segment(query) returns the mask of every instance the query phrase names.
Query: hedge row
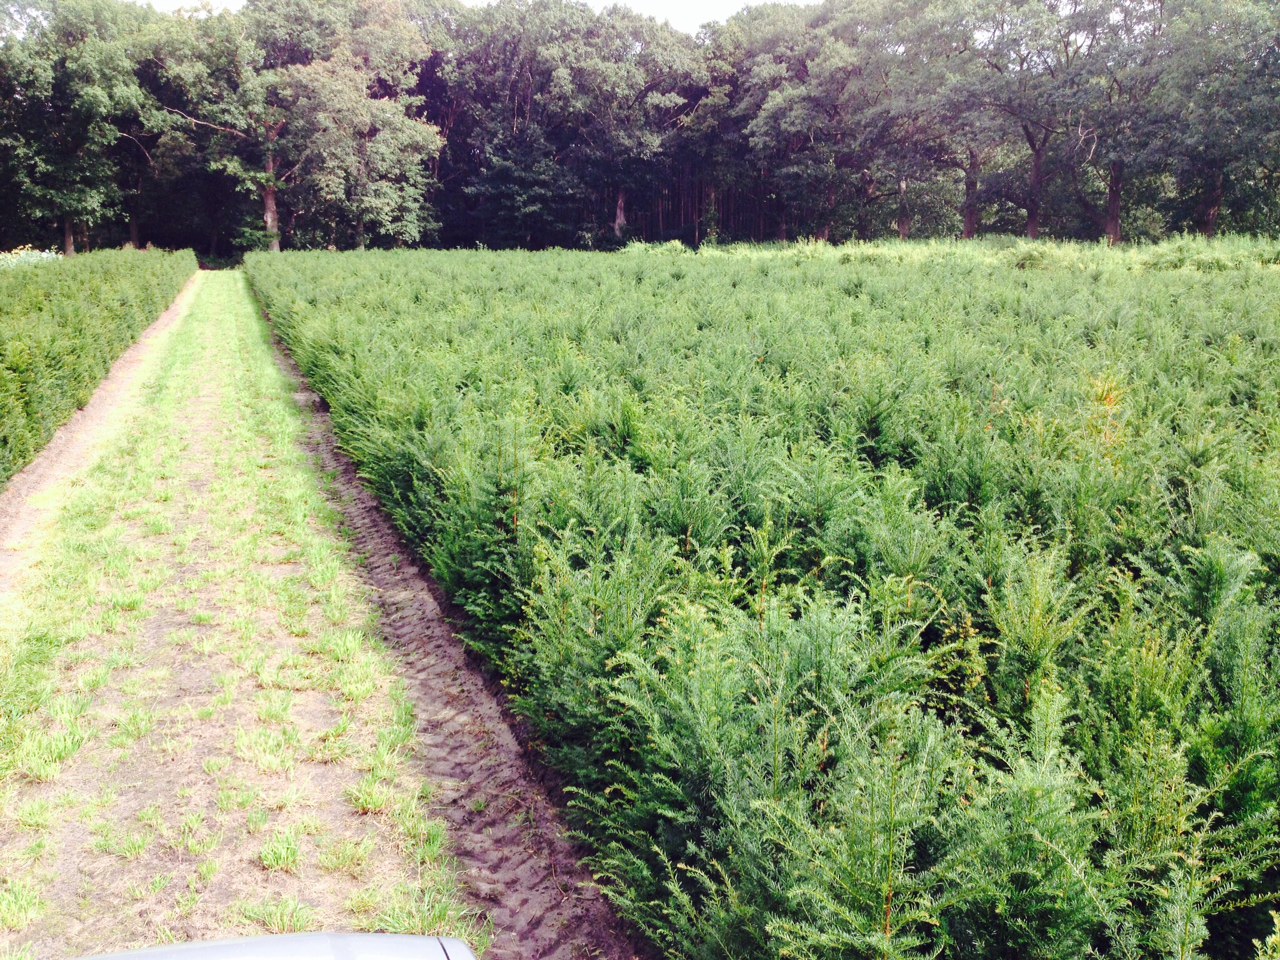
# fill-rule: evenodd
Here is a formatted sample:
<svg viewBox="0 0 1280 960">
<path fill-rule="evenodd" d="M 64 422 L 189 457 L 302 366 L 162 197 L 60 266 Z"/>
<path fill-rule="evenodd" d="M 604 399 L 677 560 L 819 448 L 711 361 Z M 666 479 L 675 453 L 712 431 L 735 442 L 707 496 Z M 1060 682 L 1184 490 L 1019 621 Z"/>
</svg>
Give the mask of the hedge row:
<svg viewBox="0 0 1280 960">
<path fill-rule="evenodd" d="M 1267 957 L 1280 881 L 1280 286 L 1269 244 L 1244 241 L 1116 250 L 1067 245 L 933 244 L 629 250 L 616 254 L 443 251 L 249 256 L 250 279 L 314 388 L 328 400 L 339 439 L 449 594 L 468 614 L 468 641 L 498 665 L 534 735 L 571 784 L 574 822 L 612 899 L 668 958 L 743 960 L 1144 960 Z"/>
<path fill-rule="evenodd" d="M 0 273 L 0 484 L 5 483 L 35 457 L 62 424 L 87 401 L 121 353 L 168 306 L 198 266 L 190 250 L 171 253 L 151 251 L 102 251 L 54 262 L 19 267 Z"/>
</svg>

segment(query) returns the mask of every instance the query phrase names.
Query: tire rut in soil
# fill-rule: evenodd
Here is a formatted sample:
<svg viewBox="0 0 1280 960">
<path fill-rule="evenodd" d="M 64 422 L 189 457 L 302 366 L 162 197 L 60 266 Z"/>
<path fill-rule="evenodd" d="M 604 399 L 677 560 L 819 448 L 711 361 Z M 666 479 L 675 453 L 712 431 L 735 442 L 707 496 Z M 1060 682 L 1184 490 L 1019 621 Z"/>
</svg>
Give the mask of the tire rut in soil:
<svg viewBox="0 0 1280 960">
<path fill-rule="evenodd" d="M 549 784 L 555 781 L 526 750 L 516 732 L 519 728 L 496 681 L 475 655 L 468 652 L 452 627 L 447 601 L 410 551 L 374 497 L 358 479 L 353 462 L 339 449 L 324 402 L 311 388 L 283 345 L 275 338 L 276 358 L 295 384 L 295 398 L 309 417 L 307 445 L 318 464 L 335 477 L 332 493 L 359 554 L 367 558 L 362 567 L 380 608 L 382 632 L 397 656 L 419 719 L 419 751 L 423 774 L 436 788 L 436 810 L 449 826 L 451 846 L 467 896 L 493 923 L 493 939 L 486 957 L 495 960 L 632 960 L 657 956 L 617 915 L 580 862 L 582 851 L 569 841 Z"/>
</svg>

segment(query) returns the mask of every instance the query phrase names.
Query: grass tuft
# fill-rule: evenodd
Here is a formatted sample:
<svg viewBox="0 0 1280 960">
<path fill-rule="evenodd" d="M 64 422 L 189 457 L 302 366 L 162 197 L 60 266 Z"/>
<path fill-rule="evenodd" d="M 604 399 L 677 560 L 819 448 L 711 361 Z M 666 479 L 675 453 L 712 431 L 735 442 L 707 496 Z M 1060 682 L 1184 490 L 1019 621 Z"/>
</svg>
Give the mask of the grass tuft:
<svg viewBox="0 0 1280 960">
<path fill-rule="evenodd" d="M 314 928 L 316 921 L 314 909 L 294 897 L 280 896 L 249 903 L 241 903 L 238 907 L 239 913 L 245 921 L 258 925 L 270 933 L 277 934 L 305 932 Z"/>
</svg>

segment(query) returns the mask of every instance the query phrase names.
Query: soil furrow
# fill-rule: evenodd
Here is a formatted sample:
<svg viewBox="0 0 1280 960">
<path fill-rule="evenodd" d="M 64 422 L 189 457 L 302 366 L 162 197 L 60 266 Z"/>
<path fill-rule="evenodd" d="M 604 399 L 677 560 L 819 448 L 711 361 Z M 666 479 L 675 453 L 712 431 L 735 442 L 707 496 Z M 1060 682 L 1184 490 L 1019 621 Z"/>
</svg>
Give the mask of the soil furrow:
<svg viewBox="0 0 1280 960">
<path fill-rule="evenodd" d="M 343 515 L 357 554 L 371 559 L 361 566 L 382 612 L 381 630 L 400 661 L 419 720 L 421 775 L 438 785 L 436 814 L 449 823 L 452 848 L 461 868 L 464 889 L 494 924 L 493 939 L 487 955 L 495 960 L 568 960 L 588 957 L 623 960 L 654 955 L 620 919 L 580 860 L 582 852 L 567 836 L 560 810 L 552 798 L 552 778 L 529 756 L 518 735 L 519 722 L 507 708 L 500 688 L 476 656 L 467 651 L 451 624 L 458 618 L 359 478 L 352 462 L 339 448 L 326 407 L 278 340 L 278 361 L 297 385 L 296 400 L 311 415 L 307 444 L 321 469 L 334 477 L 332 495 Z"/>
</svg>

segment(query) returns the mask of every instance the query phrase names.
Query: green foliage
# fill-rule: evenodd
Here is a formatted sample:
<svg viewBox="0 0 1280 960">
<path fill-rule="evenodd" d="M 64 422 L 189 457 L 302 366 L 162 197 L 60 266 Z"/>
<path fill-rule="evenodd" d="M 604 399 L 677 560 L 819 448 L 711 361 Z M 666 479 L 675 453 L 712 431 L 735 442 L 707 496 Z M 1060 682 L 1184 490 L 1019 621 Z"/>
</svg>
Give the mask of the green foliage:
<svg viewBox="0 0 1280 960">
<path fill-rule="evenodd" d="M 1280 895 L 1278 620 L 1280 471 L 1277 447 L 1280 280 L 1274 243 L 1185 241 L 1134 250 L 1000 243 L 678 249 L 632 245 L 618 254 L 422 253 L 253 255 L 247 262 L 253 285 L 313 384 L 328 400 L 341 442 L 468 618 L 468 639 L 503 672 L 539 744 L 571 782 L 576 823 L 613 900 L 670 957 L 911 958 L 1239 957 L 1268 936 L 1268 905 Z"/>
<path fill-rule="evenodd" d="M 690 243 L 797 238 L 973 237 L 986 232 L 1148 242 L 1184 231 L 1274 234 L 1280 225 L 1277 99 L 1280 94 L 1280 7 L 1270 0 L 1072 0 L 844 0 L 804 4 L 751 4 L 696 36 L 616 4 L 598 11 L 578 0 L 505 0 L 477 5 L 438 0 L 253 0 L 210 16 L 159 12 L 126 0 L 27 0 L 0 8 L 0 200 L 19 214 L 0 226 L 0 245 L 45 241 L 60 220 L 66 250 L 89 230 L 96 244 L 130 241 L 254 249 L 253 222 L 273 249 L 418 245 L 617 249 L 635 237 Z"/>
<path fill-rule="evenodd" d="M 31 459 L 73 412 L 87 402 L 117 357 L 168 306 L 197 266 L 189 250 L 179 253 L 104 251 L 0 272 L 0 482 L 5 482 Z"/>
<path fill-rule="evenodd" d="M 120 196 L 111 149 L 121 137 L 120 126 L 138 118 L 147 110 L 134 70 L 140 57 L 139 39 L 159 15 L 135 5 L 101 0 L 39 0 L 9 7 L 0 16 L 0 172 L 6 193 L 21 220 L 32 222 L 66 219 L 92 225 L 105 221 L 119 208 Z"/>
<path fill-rule="evenodd" d="M 1280 914 L 1273 913 L 1272 918 L 1275 924 L 1275 932 L 1266 938 L 1265 942 L 1255 941 L 1256 952 L 1256 960 L 1277 960 L 1280 956 Z"/>
</svg>

